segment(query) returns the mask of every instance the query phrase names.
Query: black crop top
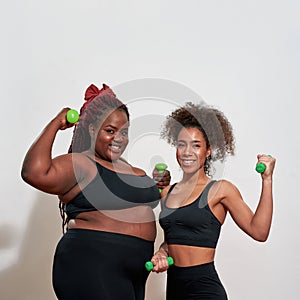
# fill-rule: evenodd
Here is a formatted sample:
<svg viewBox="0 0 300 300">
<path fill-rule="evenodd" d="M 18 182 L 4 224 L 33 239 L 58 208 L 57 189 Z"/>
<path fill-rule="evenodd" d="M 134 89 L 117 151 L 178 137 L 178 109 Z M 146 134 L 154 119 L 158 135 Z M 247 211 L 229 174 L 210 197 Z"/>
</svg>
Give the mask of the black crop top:
<svg viewBox="0 0 300 300">
<path fill-rule="evenodd" d="M 216 248 L 220 233 L 221 228 L 221 224 L 211 211 L 208 205 L 207 197 L 209 189 L 215 181 L 215 180 L 209 182 L 201 194 L 196 200 L 189 204 L 178 208 L 167 208 L 167 202 L 168 198 L 175 184 L 169 190 L 161 211 L 159 222 L 164 231 L 167 244 L 175 244 L 195 246 L 211 248 Z"/>
<path fill-rule="evenodd" d="M 77 195 L 70 202 L 66 204 L 66 212 L 69 218 L 75 218 L 79 213 L 98 210 L 117 210 L 135 207 L 142 205 L 147 205 L 154 209 L 158 205 L 160 198 L 159 192 L 155 182 L 149 177 L 147 175 L 139 176 L 128 174 L 117 173 L 104 167 L 95 161 L 98 172 L 93 180 Z"/>
</svg>

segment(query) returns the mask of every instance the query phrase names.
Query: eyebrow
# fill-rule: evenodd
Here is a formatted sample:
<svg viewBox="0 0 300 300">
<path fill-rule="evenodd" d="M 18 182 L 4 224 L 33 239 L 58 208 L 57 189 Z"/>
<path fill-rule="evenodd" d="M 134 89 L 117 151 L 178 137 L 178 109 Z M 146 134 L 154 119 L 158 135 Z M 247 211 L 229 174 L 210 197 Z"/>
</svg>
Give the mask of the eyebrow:
<svg viewBox="0 0 300 300">
<path fill-rule="evenodd" d="M 110 124 L 107 125 L 103 127 L 105 128 L 103 129 L 107 128 L 111 128 L 116 130 L 119 128 Z M 125 127 L 122 127 L 121 130 L 128 130 L 129 128 L 129 126 Z"/>
<path fill-rule="evenodd" d="M 103 127 L 105 128 L 109 128 L 107 127 L 115 129 L 118 128 L 112 125 L 108 124 Z"/>
<path fill-rule="evenodd" d="M 201 143 L 201 141 L 199 140 L 193 140 L 190 142 L 195 143 Z M 184 140 L 179 140 L 176 142 L 182 142 L 186 143 L 186 141 Z"/>
</svg>

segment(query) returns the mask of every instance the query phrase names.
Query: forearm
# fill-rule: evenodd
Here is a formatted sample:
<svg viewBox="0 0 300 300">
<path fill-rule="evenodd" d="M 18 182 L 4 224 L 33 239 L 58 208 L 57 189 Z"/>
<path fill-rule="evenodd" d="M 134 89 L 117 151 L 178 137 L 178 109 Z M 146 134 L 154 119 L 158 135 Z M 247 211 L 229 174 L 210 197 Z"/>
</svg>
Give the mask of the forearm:
<svg viewBox="0 0 300 300">
<path fill-rule="evenodd" d="M 262 187 L 261 194 L 258 206 L 252 219 L 251 225 L 254 230 L 254 239 L 261 241 L 266 241 L 268 237 L 271 225 L 273 212 L 273 202 L 272 179 L 266 179 L 262 181 Z"/>
<path fill-rule="evenodd" d="M 163 272 L 168 269 L 169 265 L 168 256 L 168 248 L 166 242 L 164 242 L 160 245 L 159 249 L 154 255 L 151 260 L 154 266 L 152 271 L 156 272 L 158 273 Z"/>
<path fill-rule="evenodd" d="M 166 257 L 168 257 L 168 246 L 166 242 L 163 242 L 160 246 L 158 251 L 155 253 Z"/>
</svg>

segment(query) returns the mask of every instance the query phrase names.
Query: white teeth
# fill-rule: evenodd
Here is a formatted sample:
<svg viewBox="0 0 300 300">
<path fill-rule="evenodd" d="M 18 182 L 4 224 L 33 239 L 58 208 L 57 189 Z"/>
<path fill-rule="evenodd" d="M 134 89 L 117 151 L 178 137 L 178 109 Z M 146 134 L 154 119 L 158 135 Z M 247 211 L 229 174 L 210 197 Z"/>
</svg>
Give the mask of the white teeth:
<svg viewBox="0 0 300 300">
<path fill-rule="evenodd" d="M 182 160 L 182 163 L 185 164 L 191 164 L 195 161 L 193 160 Z"/>
<path fill-rule="evenodd" d="M 118 150 L 121 148 L 119 145 L 112 145 L 111 148 Z"/>
</svg>

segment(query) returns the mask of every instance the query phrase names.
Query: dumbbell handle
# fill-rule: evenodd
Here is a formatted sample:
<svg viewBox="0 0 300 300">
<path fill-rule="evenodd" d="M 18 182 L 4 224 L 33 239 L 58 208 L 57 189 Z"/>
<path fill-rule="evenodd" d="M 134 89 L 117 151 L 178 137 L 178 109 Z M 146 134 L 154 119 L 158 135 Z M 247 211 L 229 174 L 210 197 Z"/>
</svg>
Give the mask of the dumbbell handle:
<svg viewBox="0 0 300 300">
<path fill-rule="evenodd" d="M 147 271 L 151 271 L 152 270 L 154 266 L 152 262 L 151 261 L 147 261 L 145 264 L 145 267 Z M 169 267 L 170 266 L 174 264 L 173 258 L 169 256 L 169 257 L 166 258 L 168 262 Z"/>
<path fill-rule="evenodd" d="M 166 170 L 168 166 L 164 163 L 157 163 L 155 166 L 155 167 L 158 171 L 159 174 L 161 174 Z M 163 189 L 159 189 L 159 192 L 163 191 L 161 190 Z"/>
<path fill-rule="evenodd" d="M 75 109 L 72 109 L 68 110 L 68 111 L 66 115 L 67 122 L 72 124 L 76 123 L 79 119 L 79 114 Z"/>
</svg>

